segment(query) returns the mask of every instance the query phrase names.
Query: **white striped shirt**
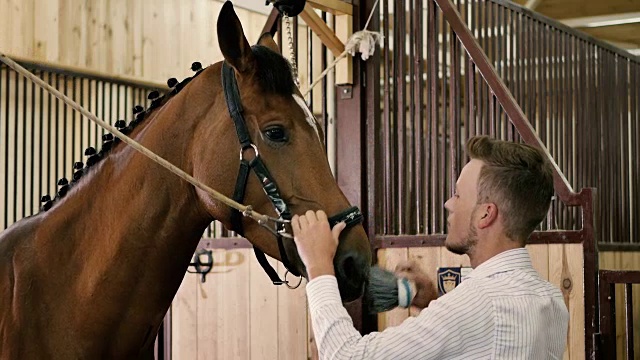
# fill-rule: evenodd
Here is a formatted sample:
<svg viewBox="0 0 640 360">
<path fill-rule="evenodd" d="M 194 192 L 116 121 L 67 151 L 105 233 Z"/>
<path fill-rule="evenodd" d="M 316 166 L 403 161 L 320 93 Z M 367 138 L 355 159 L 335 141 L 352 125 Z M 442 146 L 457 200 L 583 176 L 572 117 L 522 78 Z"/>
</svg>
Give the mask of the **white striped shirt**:
<svg viewBox="0 0 640 360">
<path fill-rule="evenodd" d="M 455 289 L 434 301 L 417 316 L 406 319 L 402 324 L 362 337 L 354 327 L 351 319 L 341 302 L 335 276 L 321 276 L 310 281 L 306 287 L 314 333 L 321 359 L 537 359 L 561 359 L 566 345 L 569 315 L 561 293 L 556 287 L 541 278 L 532 266 L 528 252 L 524 247 L 501 253 L 483 263 L 469 273 Z"/>
</svg>

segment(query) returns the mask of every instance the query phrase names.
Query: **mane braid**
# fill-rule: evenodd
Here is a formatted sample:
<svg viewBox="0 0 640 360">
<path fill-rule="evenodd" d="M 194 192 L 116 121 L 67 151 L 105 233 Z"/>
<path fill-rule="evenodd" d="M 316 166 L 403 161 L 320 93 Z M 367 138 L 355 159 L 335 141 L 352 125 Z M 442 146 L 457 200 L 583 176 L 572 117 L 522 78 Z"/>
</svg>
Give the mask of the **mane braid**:
<svg viewBox="0 0 640 360">
<path fill-rule="evenodd" d="M 112 149 L 122 141 L 120 138 L 116 137 L 109 133 L 102 136 L 103 144 L 101 149 L 98 153 L 92 146 L 85 150 L 85 156 L 89 156 L 86 162 L 86 167 L 82 168 L 82 162 L 74 162 L 73 170 L 75 170 L 71 183 L 64 177 L 58 180 L 58 185 L 60 187 L 53 200 L 50 195 L 42 195 L 40 212 L 46 212 L 51 208 L 56 201 L 64 197 L 78 181 L 81 177 L 87 173 L 90 168 L 98 163 L 107 156 Z M 135 118 L 125 127 L 119 129 L 123 134 L 128 135 L 134 131 L 143 121 L 157 109 L 162 107 L 173 97 L 177 94 L 194 78 L 204 71 L 200 64 L 196 62 L 192 64 L 192 69 L 197 72 L 191 77 L 186 78 L 178 84 L 175 78 L 169 79 L 168 84 L 172 87 L 171 91 L 165 93 L 159 98 L 159 92 L 154 90 L 149 95 L 149 100 L 152 100 L 151 105 L 145 110 L 138 111 L 141 106 L 137 104 L 134 108 L 134 112 Z M 115 124 L 122 124 L 123 120 L 118 120 Z"/>
</svg>

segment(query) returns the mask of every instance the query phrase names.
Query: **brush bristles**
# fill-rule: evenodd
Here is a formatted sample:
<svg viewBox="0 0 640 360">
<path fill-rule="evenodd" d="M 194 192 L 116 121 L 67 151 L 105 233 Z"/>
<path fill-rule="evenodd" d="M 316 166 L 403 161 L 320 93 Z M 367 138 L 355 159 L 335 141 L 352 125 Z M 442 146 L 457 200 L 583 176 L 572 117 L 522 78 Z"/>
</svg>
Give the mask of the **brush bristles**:
<svg viewBox="0 0 640 360">
<path fill-rule="evenodd" d="M 399 305 L 398 294 L 398 278 L 391 272 L 376 266 L 372 266 L 370 271 L 369 282 L 366 289 L 364 298 L 371 313 L 378 313 L 388 311 L 395 308 Z"/>
</svg>

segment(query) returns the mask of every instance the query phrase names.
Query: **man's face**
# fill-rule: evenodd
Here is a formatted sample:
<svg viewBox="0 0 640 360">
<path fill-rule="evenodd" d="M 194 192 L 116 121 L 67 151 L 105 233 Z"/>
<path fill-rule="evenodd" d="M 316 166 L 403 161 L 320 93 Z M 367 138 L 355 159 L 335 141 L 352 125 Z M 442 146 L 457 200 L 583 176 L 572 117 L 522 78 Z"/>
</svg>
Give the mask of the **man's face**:
<svg viewBox="0 0 640 360">
<path fill-rule="evenodd" d="M 478 180 L 483 163 L 481 160 L 473 159 L 464 166 L 457 181 L 454 195 L 445 203 L 445 207 L 449 213 L 448 220 L 448 232 L 445 244 L 446 248 L 456 254 L 468 254 L 475 246 L 477 242 L 477 228 L 473 221 L 478 207 L 477 201 L 478 197 Z"/>
</svg>

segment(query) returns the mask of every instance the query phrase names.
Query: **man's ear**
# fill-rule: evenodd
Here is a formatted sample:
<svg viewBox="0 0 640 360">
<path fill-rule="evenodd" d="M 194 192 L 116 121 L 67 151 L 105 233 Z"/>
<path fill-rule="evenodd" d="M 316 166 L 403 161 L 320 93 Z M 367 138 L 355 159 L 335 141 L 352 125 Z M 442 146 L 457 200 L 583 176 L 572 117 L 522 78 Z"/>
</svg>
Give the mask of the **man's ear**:
<svg viewBox="0 0 640 360">
<path fill-rule="evenodd" d="M 481 205 L 480 211 L 478 211 L 478 228 L 483 229 L 493 224 L 498 218 L 498 210 L 497 206 L 493 203 L 487 203 Z"/>
</svg>

